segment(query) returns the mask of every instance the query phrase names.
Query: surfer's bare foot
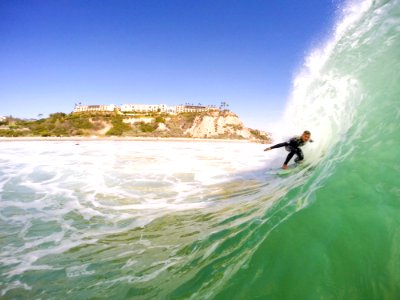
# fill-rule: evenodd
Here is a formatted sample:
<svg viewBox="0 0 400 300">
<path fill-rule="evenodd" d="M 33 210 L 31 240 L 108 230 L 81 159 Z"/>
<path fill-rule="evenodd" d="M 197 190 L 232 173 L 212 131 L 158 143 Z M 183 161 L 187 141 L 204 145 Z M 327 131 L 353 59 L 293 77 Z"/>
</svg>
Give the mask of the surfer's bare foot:
<svg viewBox="0 0 400 300">
<path fill-rule="evenodd" d="M 268 151 L 272 149 L 271 148 L 268 148 L 264 149 L 264 151 Z"/>
<path fill-rule="evenodd" d="M 282 169 L 286 169 L 284 170 L 288 169 L 288 165 L 284 164 L 282 167 Z"/>
</svg>

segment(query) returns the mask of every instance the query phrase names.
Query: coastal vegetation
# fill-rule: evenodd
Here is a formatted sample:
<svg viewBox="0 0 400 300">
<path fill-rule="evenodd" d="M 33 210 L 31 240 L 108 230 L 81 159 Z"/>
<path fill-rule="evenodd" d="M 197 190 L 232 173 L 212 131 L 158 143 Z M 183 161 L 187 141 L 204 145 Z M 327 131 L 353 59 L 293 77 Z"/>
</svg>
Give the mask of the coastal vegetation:
<svg viewBox="0 0 400 300">
<path fill-rule="evenodd" d="M 250 139 L 260 141 L 269 141 L 269 136 L 257 130 L 248 129 L 249 136 L 243 136 L 242 132 L 246 129 L 236 115 L 230 112 L 223 112 L 211 114 L 206 112 L 171 114 L 153 112 L 149 113 L 135 114 L 127 115 L 116 112 L 87 112 L 66 114 L 66 113 L 57 112 L 50 115 L 46 118 L 34 119 L 28 120 L 15 118 L 10 116 L 0 123 L 0 137 L 62 137 L 85 136 L 110 136 L 133 137 L 192 137 L 213 138 L 236 139 Z M 227 122 L 228 118 L 236 120 L 232 123 Z M 210 119 L 206 125 L 204 121 L 207 117 Z"/>
</svg>

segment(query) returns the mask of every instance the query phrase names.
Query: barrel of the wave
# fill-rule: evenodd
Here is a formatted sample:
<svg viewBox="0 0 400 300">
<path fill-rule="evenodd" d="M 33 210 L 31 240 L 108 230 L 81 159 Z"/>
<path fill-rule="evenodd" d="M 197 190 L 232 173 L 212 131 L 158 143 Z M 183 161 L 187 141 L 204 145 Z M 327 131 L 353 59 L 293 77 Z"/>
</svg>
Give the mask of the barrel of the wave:
<svg viewBox="0 0 400 300">
<path fill-rule="evenodd" d="M 291 104 L 291 119 L 296 120 L 296 127 L 315 128 L 318 162 L 314 175 L 302 187 L 291 191 L 284 197 L 286 214 L 285 222 L 279 223 L 272 232 L 267 230 L 267 223 L 259 229 L 259 235 L 265 234 L 265 238 L 244 267 L 234 274 L 216 299 L 259 299 L 400 299 L 400 201 L 400 183 L 398 178 L 400 170 L 399 150 L 400 114 L 399 106 L 400 84 L 400 1 L 363 1 L 337 25 L 339 31 L 320 52 L 324 55 L 319 61 L 310 61 L 311 65 L 321 64 L 309 72 L 306 79 L 302 78 L 296 82 L 305 84 L 294 91 L 295 98 Z M 304 204 L 295 214 L 289 208 L 300 201 Z M 276 218 L 276 214 L 269 219 Z"/>
</svg>

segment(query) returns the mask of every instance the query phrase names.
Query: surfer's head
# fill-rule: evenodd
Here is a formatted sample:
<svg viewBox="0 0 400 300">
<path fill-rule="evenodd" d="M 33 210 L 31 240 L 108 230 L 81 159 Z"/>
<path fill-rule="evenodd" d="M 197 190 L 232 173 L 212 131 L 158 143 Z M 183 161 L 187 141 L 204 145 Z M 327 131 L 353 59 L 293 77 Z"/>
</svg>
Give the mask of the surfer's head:
<svg viewBox="0 0 400 300">
<path fill-rule="evenodd" d="M 311 136 L 311 135 L 310 131 L 306 130 L 305 130 L 301 136 L 301 139 L 305 142 L 309 141 Z"/>
</svg>

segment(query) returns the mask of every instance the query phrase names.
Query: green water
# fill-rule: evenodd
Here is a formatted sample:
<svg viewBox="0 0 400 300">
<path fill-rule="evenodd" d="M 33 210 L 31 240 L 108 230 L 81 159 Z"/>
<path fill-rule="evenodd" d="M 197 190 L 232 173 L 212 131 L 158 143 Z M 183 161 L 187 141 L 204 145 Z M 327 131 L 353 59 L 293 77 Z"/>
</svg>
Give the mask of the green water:
<svg viewBox="0 0 400 300">
<path fill-rule="evenodd" d="M 236 273 L 217 295 L 216 299 L 400 299 L 400 134 L 400 1 L 374 1 L 372 6 L 337 43 L 322 72 L 334 72 L 338 77 L 350 75 L 357 80 L 358 90 L 351 102 L 356 102 L 352 122 L 347 131 L 340 133 L 339 141 L 329 153 L 328 159 L 334 160 L 334 165 L 328 167 L 330 174 L 309 197 L 310 205 L 291 216 L 268 235 L 249 260 L 249 267 Z M 321 165 L 309 180 L 308 186 L 326 171 Z M 301 193 L 294 193 L 288 201 L 301 197 Z M 260 228 L 267 234 L 270 228 Z M 345 158 L 339 158 L 345 152 Z"/>
</svg>

